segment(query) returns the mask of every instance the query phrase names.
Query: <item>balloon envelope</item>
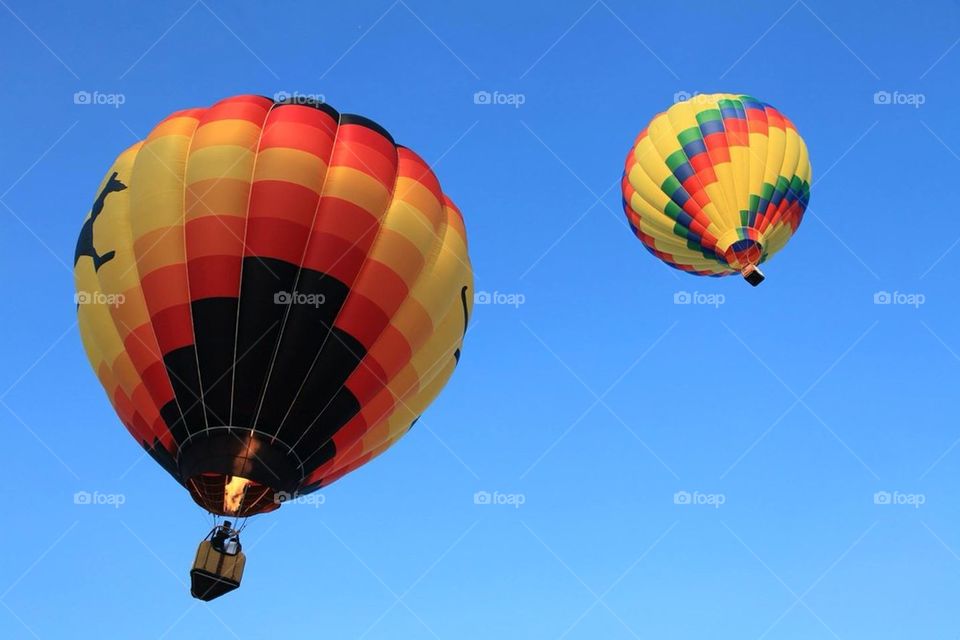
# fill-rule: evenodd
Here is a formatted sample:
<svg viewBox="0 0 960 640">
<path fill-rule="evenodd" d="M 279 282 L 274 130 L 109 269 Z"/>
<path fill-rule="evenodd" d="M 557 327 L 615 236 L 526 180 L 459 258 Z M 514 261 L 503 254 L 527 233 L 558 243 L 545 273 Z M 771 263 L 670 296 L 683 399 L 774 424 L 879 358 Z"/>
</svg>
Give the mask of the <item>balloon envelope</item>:
<svg viewBox="0 0 960 640">
<path fill-rule="evenodd" d="M 749 274 L 784 246 L 801 222 L 809 197 L 811 170 L 806 146 L 793 124 L 776 109 L 749 96 L 730 94 L 698 94 L 656 116 L 639 135 L 627 156 L 622 183 L 623 206 L 632 229 L 650 252 L 671 266 L 698 275 L 721 276 L 737 273 Z"/>
<path fill-rule="evenodd" d="M 196 502 L 215 514 L 248 515 L 275 509 L 284 499 L 322 487 L 375 457 L 399 439 L 445 385 L 457 363 L 474 294 L 463 219 L 425 162 L 369 119 L 340 113 L 325 104 L 279 103 L 260 96 L 237 96 L 205 108 L 175 112 L 117 158 L 103 182 L 78 239 L 75 267 L 79 323 L 85 350 L 121 421 L 152 457 L 188 489 Z"/>
</svg>

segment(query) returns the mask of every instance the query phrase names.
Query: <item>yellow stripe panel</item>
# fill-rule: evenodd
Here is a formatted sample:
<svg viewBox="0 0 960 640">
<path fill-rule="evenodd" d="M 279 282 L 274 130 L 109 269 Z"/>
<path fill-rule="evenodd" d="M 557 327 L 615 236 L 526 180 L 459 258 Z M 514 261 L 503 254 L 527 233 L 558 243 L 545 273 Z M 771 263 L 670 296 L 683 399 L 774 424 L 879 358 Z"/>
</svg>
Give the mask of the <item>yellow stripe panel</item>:
<svg viewBox="0 0 960 640">
<path fill-rule="evenodd" d="M 252 154 L 256 152 L 260 137 L 261 127 L 247 120 L 239 119 L 221 119 L 204 123 L 197 129 L 192 146 L 193 153 L 202 152 L 207 150 L 226 147 L 237 147 L 230 153 L 239 154 L 242 150 Z M 224 144 L 224 141 L 230 141 L 229 145 Z"/>
<path fill-rule="evenodd" d="M 123 285 L 125 278 L 122 272 L 128 272 L 136 278 L 136 269 L 133 263 L 132 248 L 129 236 L 125 236 L 127 213 L 129 198 L 121 197 L 126 191 L 110 193 L 105 202 L 105 207 L 95 223 L 96 229 L 97 249 L 101 254 L 109 250 L 116 251 L 115 257 L 101 268 L 99 278 L 92 260 L 81 260 L 74 269 L 76 289 L 81 297 L 78 309 L 78 320 L 88 356 L 92 354 L 99 375 L 112 404 L 114 390 L 119 386 L 127 397 L 140 399 L 143 403 L 137 405 L 149 413 L 143 417 L 151 422 L 159 413 L 159 409 L 146 392 L 139 375 L 131 362 L 123 343 L 121 332 L 125 335 L 128 329 L 118 328 L 113 313 L 121 319 L 127 315 L 135 318 L 143 314 L 135 310 L 136 303 L 142 303 L 142 297 L 122 298 L 117 294 L 126 295 Z M 127 176 L 136 157 L 136 145 L 122 154 L 106 174 L 108 179 L 115 171 Z M 132 311 L 120 310 L 129 300 Z M 108 181 L 104 178 L 98 193 Z M 117 289 L 107 288 L 103 285 L 121 287 Z"/>
<path fill-rule="evenodd" d="M 379 448 L 384 449 L 405 434 L 414 420 L 421 415 L 443 389 L 456 367 L 455 350 L 462 347 L 463 329 L 463 315 L 459 300 L 443 318 L 437 330 L 382 393 L 398 399 L 395 409 L 387 416 L 378 415 L 375 408 L 379 403 L 375 400 L 362 409 L 364 417 L 377 425 L 365 433 L 359 445 L 350 447 L 350 456 L 339 463 L 337 469 L 345 467 L 361 456 Z M 466 283 L 471 294 L 468 299 L 472 298 L 473 284 L 471 279 Z"/>
<path fill-rule="evenodd" d="M 383 184 L 368 174 L 346 166 L 338 165 L 333 165 L 328 170 L 323 191 L 324 197 L 339 198 L 362 208 L 376 216 L 381 216 L 388 208 L 392 195 Z"/>
<path fill-rule="evenodd" d="M 319 194 L 322 189 L 327 167 L 326 159 L 318 157 L 314 154 L 297 149 L 270 147 L 258 152 L 253 182 L 269 180 L 287 182 L 302 186 Z M 282 211 L 278 211 L 276 215 L 282 217 Z"/>
</svg>

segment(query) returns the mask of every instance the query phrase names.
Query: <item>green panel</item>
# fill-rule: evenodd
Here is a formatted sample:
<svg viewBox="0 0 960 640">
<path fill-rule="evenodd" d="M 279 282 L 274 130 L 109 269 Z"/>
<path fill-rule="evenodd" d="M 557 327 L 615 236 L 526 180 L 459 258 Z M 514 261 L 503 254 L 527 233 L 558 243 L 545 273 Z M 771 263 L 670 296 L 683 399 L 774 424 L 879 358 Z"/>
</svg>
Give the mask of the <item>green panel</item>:
<svg viewBox="0 0 960 640">
<path fill-rule="evenodd" d="M 682 186 L 675 176 L 671 175 L 664 182 L 661 186 L 662 191 L 669 197 L 672 197 L 675 192 L 682 187 Z"/>
<path fill-rule="evenodd" d="M 675 221 L 683 211 L 675 202 L 669 201 L 664 208 L 664 214 Z"/>
<path fill-rule="evenodd" d="M 719 109 L 714 108 L 710 108 L 696 114 L 696 118 L 699 124 L 703 124 L 712 121 L 722 120 L 722 115 Z"/>
<path fill-rule="evenodd" d="M 677 137 L 682 147 L 691 142 L 702 139 L 701 133 L 698 127 L 691 127 L 679 133 Z"/>
<path fill-rule="evenodd" d="M 681 148 L 669 155 L 666 159 L 666 163 L 669 169 L 673 171 L 687 162 L 687 157 Z"/>
</svg>

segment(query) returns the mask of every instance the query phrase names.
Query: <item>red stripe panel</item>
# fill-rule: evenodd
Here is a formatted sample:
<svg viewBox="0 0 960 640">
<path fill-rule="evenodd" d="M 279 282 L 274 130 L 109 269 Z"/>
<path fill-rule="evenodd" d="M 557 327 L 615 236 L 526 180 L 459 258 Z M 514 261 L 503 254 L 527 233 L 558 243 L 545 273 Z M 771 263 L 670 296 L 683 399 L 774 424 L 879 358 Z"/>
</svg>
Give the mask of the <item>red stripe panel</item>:
<svg viewBox="0 0 960 640">
<path fill-rule="evenodd" d="M 783 116 L 775 109 L 767 107 L 766 111 L 766 115 L 769 126 L 781 129 L 785 129 L 786 124 Z"/>
<path fill-rule="evenodd" d="M 747 115 L 748 129 L 751 133 L 760 133 L 765 135 L 768 134 L 768 128 L 766 115 L 766 111 L 762 109 L 755 109 L 749 108 L 745 110 Z"/>
<path fill-rule="evenodd" d="M 313 225 L 313 219 L 317 212 L 317 204 L 320 200 L 320 196 L 314 190 L 292 182 L 286 182 L 278 180 L 256 180 L 250 193 L 250 206 L 249 221 L 258 218 L 276 218 L 281 217 L 300 224 L 308 229 Z"/>
<path fill-rule="evenodd" d="M 152 426 L 152 430 L 161 444 L 167 451 L 172 453 L 176 448 L 173 437 L 162 417 L 158 415 Z"/>
<path fill-rule="evenodd" d="M 370 404 L 384 388 L 389 381 L 387 372 L 374 360 L 368 356 L 352 373 L 345 386 L 358 400 L 361 404 L 361 412 L 369 414 L 373 408 Z"/>
<path fill-rule="evenodd" d="M 161 407 L 173 398 L 173 391 L 166 373 L 160 354 L 157 350 L 152 324 L 147 323 L 130 332 L 124 340 L 124 347 L 134 366 L 157 405 Z"/>
<path fill-rule="evenodd" d="M 730 162 L 730 158 L 728 145 L 725 133 L 716 133 L 708 135 L 704 140 L 707 147 L 709 156 L 713 165 Z"/>
<path fill-rule="evenodd" d="M 159 127 L 159 125 L 170 120 L 180 118 L 193 118 L 199 120 L 207 110 L 206 108 L 191 108 L 173 112 L 158 123 L 154 128 L 155 129 Z"/>
<path fill-rule="evenodd" d="M 188 260 L 190 280 L 190 294 L 193 301 L 220 297 L 239 298 L 241 263 L 235 256 L 208 256 Z"/>
<path fill-rule="evenodd" d="M 383 309 L 369 298 L 353 291 L 348 298 L 336 322 L 336 326 L 344 330 L 362 344 L 366 351 L 370 349 L 390 319 L 393 310 L 388 310 L 391 314 L 385 313 Z M 378 296 L 382 293 L 384 297 L 392 299 L 390 303 L 396 300 L 398 305 L 405 295 L 406 287 L 394 277 L 393 282 L 386 281 L 382 291 L 378 291 Z"/>
<path fill-rule="evenodd" d="M 379 228 L 379 219 L 365 209 L 350 202 L 337 198 L 325 197 L 321 199 L 320 208 L 308 246 L 303 267 L 333 275 L 343 282 L 352 283 L 362 263 L 362 259 L 366 256 Z"/>
<path fill-rule="evenodd" d="M 201 119 L 201 125 L 214 121 L 224 119 L 237 119 L 246 120 L 258 126 L 263 123 L 265 114 L 273 105 L 273 100 L 260 96 L 246 95 L 248 96 L 237 96 L 221 100 L 208 109 Z"/>
<path fill-rule="evenodd" d="M 128 430 L 139 442 L 151 440 L 150 434 L 152 433 L 145 421 L 140 417 L 136 413 L 134 405 L 119 386 L 114 389 L 112 397 L 112 403 L 118 415 Z"/>
<path fill-rule="evenodd" d="M 384 185 L 387 189 L 392 191 L 396 175 L 396 158 L 387 158 L 372 148 L 352 141 L 344 141 L 342 132 L 337 144 L 338 149 L 343 142 L 345 152 L 337 157 L 337 165 L 352 168 L 369 175 Z M 347 129 L 349 125 L 341 128 Z"/>
<path fill-rule="evenodd" d="M 311 153 L 325 160 L 329 157 L 338 124 L 331 116 L 324 112 L 310 107 L 295 105 L 284 105 L 271 111 L 266 123 L 260 144 L 260 149 L 281 147 L 297 149 Z"/>
<path fill-rule="evenodd" d="M 745 120 L 738 118 L 730 118 L 723 121 L 726 134 L 727 140 L 729 146 L 748 146 L 749 142 L 749 138 L 747 134 L 747 124 Z"/>
<path fill-rule="evenodd" d="M 373 457 L 374 453 L 370 452 L 363 455 L 347 466 L 340 469 L 324 480 L 324 484 L 328 485 L 336 481 L 367 463 Z"/>
<path fill-rule="evenodd" d="M 236 216 L 226 215 L 208 215 L 188 221 L 185 226 L 187 265 L 191 300 L 200 300 L 211 297 L 239 297 L 241 262 L 240 257 L 243 252 L 244 219 Z"/>
<path fill-rule="evenodd" d="M 195 258 L 218 255 L 233 256 L 236 260 L 243 252 L 245 219 L 234 215 L 217 215 L 210 214 L 189 220 L 184 226 L 186 253 L 190 264 Z"/>
<path fill-rule="evenodd" d="M 317 210 L 319 195 L 311 189 L 294 183 L 271 180 L 259 180 L 253 183 L 250 200 L 245 255 L 276 257 L 299 265 Z M 274 232 L 281 235 L 272 236 Z"/>
<path fill-rule="evenodd" d="M 438 201 L 443 202 L 444 198 L 441 187 L 437 178 L 429 166 L 419 155 L 407 148 L 398 148 L 398 174 L 404 177 L 414 179 L 428 189 Z"/>
<path fill-rule="evenodd" d="M 151 390 L 151 394 L 158 406 L 162 407 L 175 398 L 169 379 L 165 365 L 162 361 L 158 361 L 149 367 L 141 374 L 144 384 Z"/>
<path fill-rule="evenodd" d="M 386 380 L 392 380 L 409 362 L 413 355 L 413 351 L 410 344 L 411 337 L 406 336 L 392 325 L 388 325 L 382 332 L 374 350 L 367 358 L 376 358 L 378 367 L 382 369 Z M 379 388 L 366 386 L 358 377 L 355 381 L 352 375 L 346 384 L 362 404 L 370 400 Z M 353 373 L 359 373 L 359 369 Z"/>
<path fill-rule="evenodd" d="M 395 158 L 397 154 L 396 146 L 390 140 L 374 130 L 362 125 L 348 123 L 340 126 L 338 136 L 338 147 L 341 142 L 360 145 L 381 156 L 388 159 Z"/>
<path fill-rule="evenodd" d="M 253 256 L 265 258 L 273 258 L 287 262 L 294 265 L 300 265 L 303 254 L 305 241 L 309 237 L 310 231 L 309 225 L 297 224 L 283 219 L 261 217 L 250 219 L 247 238 L 245 256 Z"/>
<path fill-rule="evenodd" d="M 368 260 L 355 284 L 335 324 L 355 337 L 369 350 L 389 320 L 409 293 L 409 288 L 404 279 L 391 268 L 376 260 Z M 410 262 L 422 264 L 423 260 L 418 252 L 410 252 Z"/>
<path fill-rule="evenodd" d="M 704 185 L 718 181 L 713 170 L 712 160 L 707 153 L 700 153 L 689 161 L 697 176 Z"/>
<path fill-rule="evenodd" d="M 165 355 L 177 349 L 193 344 L 194 340 L 193 330 L 189 304 L 183 304 L 165 309 L 153 315 L 152 320 L 153 324 L 161 350 Z"/>
</svg>

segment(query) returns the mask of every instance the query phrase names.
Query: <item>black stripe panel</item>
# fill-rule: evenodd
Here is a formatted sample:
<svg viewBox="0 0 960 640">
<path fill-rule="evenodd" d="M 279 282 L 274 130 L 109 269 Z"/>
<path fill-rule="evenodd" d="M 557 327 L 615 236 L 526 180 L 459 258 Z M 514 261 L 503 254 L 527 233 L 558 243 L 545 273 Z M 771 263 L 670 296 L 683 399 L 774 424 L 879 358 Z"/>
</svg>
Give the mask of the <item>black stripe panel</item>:
<svg viewBox="0 0 960 640">
<path fill-rule="evenodd" d="M 236 356 L 232 424 L 243 427 L 253 427 L 257 408 L 276 347 L 287 308 L 277 296 L 292 291 L 297 276 L 298 266 L 284 261 L 268 258 L 246 257 L 242 262 L 241 297 L 236 342 Z"/>
<path fill-rule="evenodd" d="M 237 298 L 208 298 L 191 302 L 194 333 L 194 339 L 198 356 L 203 395 L 203 403 L 206 410 L 207 425 L 211 427 L 229 424 L 231 392 L 231 373 L 234 357 L 234 336 L 237 314 Z"/>
<path fill-rule="evenodd" d="M 199 395 L 199 377 L 197 369 L 197 355 L 195 347 L 191 344 L 172 351 L 164 355 L 163 359 L 169 375 L 170 381 L 180 408 L 183 412 L 183 420 L 176 419 L 173 423 L 168 423 L 172 434 L 176 442 L 181 443 L 186 440 L 189 435 L 203 430 L 206 427 L 202 405 Z"/>
<path fill-rule="evenodd" d="M 270 433 L 277 433 L 280 429 L 282 441 L 292 444 L 310 421 L 315 417 L 322 405 L 312 415 L 306 416 L 296 410 L 305 397 L 317 398 L 316 387 L 310 383 L 320 376 L 329 376 L 344 381 L 356 364 L 342 357 L 334 359 L 322 357 L 335 339 L 329 336 L 330 329 L 349 292 L 349 288 L 339 280 L 311 270 L 303 270 L 297 292 L 303 302 L 292 304 L 277 355 L 268 389 L 265 394 L 257 429 Z M 281 429 L 280 425 L 289 409 L 292 413 Z M 309 304 L 309 300 L 317 301 L 322 300 L 322 304 Z M 297 394 L 302 385 L 303 390 L 298 399 Z"/>
</svg>

